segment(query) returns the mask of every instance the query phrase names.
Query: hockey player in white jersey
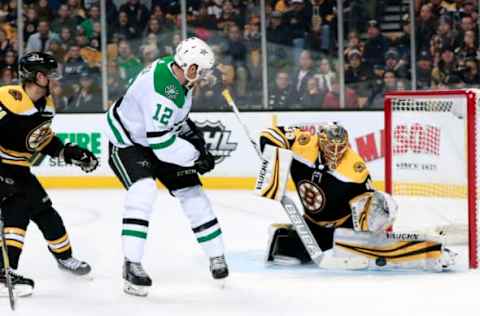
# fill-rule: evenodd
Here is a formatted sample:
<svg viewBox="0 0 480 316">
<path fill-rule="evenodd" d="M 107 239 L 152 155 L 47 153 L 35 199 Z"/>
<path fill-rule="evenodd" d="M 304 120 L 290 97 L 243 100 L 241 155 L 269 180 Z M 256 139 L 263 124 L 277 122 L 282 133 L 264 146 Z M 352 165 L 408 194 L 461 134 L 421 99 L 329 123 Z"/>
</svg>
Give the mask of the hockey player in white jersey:
<svg viewBox="0 0 480 316">
<path fill-rule="evenodd" d="M 198 174 L 203 174 L 213 169 L 215 164 L 213 156 L 208 152 L 202 135 L 188 116 L 192 105 L 192 92 L 196 85 L 210 70 L 214 64 L 214 55 L 210 47 L 202 40 L 192 37 L 183 41 L 178 45 L 175 55 L 160 58 L 144 69 L 133 82 L 123 97 L 115 102 L 107 114 L 109 145 L 109 165 L 127 190 L 123 220 L 122 241 L 125 260 L 123 269 L 124 291 L 129 294 L 145 296 L 152 281 L 143 268 L 141 263 L 148 232 L 149 221 L 157 191 L 155 180 L 157 179 L 165 185 L 172 195 L 179 199 L 182 209 L 190 221 L 191 226 L 197 240 L 210 260 L 210 270 L 214 279 L 222 279 L 228 277 L 228 269 L 224 255 L 224 248 L 221 229 L 207 197 L 202 188 Z"/>
</svg>

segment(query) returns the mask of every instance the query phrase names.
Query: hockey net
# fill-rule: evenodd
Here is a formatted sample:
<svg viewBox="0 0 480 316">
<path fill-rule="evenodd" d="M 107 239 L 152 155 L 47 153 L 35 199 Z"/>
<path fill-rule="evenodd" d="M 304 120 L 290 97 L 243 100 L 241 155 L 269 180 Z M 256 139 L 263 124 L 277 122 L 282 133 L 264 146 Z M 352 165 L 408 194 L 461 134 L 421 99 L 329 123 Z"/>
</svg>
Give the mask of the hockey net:
<svg viewBox="0 0 480 316">
<path fill-rule="evenodd" d="M 415 91 L 388 93 L 385 97 L 385 179 L 386 191 L 392 194 L 399 204 L 399 220 L 394 229 L 414 229 L 426 232 L 436 232 L 445 236 L 447 243 L 468 245 L 470 268 L 478 268 L 479 256 L 478 204 L 479 170 L 476 165 L 479 159 L 480 125 L 477 114 L 480 109 L 479 100 L 480 90 L 469 89 L 449 91 Z"/>
</svg>

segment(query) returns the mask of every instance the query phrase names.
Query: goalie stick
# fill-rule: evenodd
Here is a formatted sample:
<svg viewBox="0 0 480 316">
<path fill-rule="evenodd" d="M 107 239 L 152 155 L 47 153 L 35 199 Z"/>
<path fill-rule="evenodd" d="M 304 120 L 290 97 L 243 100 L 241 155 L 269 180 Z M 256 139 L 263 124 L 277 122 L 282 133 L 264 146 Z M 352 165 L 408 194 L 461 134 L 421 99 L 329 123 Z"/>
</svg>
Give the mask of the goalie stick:
<svg viewBox="0 0 480 316">
<path fill-rule="evenodd" d="M 15 300 L 13 290 L 13 286 L 9 272 L 10 267 L 7 249 L 7 245 L 5 236 L 4 231 L 4 227 L 3 216 L 1 206 L 0 207 L 0 229 L 1 245 L 3 261 L 3 265 L 6 281 L 6 285 L 8 290 L 9 296 L 10 308 L 15 311 Z"/>
<path fill-rule="evenodd" d="M 293 200 L 291 200 L 288 196 L 284 195 L 280 202 L 291 222 L 295 228 L 302 242 L 309 254 L 312 260 L 320 267 L 322 267 L 321 263 L 323 258 L 323 253 L 302 215 L 296 206 Z M 224 90 L 222 93 L 229 106 L 231 106 L 237 119 L 254 148 L 260 160 L 263 161 L 264 159 L 259 147 L 253 139 L 247 127 L 242 120 L 240 116 L 240 113 L 235 103 L 228 90 Z"/>
</svg>

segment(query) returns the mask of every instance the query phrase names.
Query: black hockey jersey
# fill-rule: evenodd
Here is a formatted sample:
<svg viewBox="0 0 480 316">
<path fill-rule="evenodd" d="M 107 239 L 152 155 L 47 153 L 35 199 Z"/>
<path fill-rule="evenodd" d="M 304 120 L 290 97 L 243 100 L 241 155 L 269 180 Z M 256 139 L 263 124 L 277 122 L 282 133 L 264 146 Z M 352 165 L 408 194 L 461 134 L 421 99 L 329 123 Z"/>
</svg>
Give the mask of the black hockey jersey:
<svg viewBox="0 0 480 316">
<path fill-rule="evenodd" d="M 305 212 L 305 218 L 312 223 L 325 227 L 338 227 L 350 221 L 351 213 L 349 203 L 351 199 L 365 192 L 373 190 L 368 170 L 362 158 L 353 150 L 349 147 L 336 170 L 330 170 L 322 162 L 318 146 L 318 136 L 314 133 L 296 128 L 273 127 L 263 131 L 260 138 L 261 150 L 267 144 L 290 150 L 295 154 L 291 166 L 290 173 Z"/>
<path fill-rule="evenodd" d="M 41 152 L 56 157 L 63 146 L 62 142 L 55 136 L 51 129 L 52 120 L 55 114 L 53 102 L 50 96 L 42 98 L 34 103 L 25 91 L 21 85 L 11 85 L 0 87 L 0 160 L 2 164 L 6 164 L 29 167 L 31 159 L 36 153 Z"/>
</svg>

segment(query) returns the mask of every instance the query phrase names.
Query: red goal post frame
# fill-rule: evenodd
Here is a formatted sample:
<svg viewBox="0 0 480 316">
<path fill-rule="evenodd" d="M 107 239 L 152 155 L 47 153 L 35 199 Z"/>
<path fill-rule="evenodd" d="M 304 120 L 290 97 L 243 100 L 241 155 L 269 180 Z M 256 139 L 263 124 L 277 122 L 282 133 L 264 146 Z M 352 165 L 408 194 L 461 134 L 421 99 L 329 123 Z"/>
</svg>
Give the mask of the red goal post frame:
<svg viewBox="0 0 480 316">
<path fill-rule="evenodd" d="M 392 140 L 392 99 L 397 97 L 420 96 L 433 96 L 437 97 L 442 96 L 465 96 L 467 107 L 467 158 L 467 172 L 468 176 L 467 185 L 468 212 L 469 265 L 470 268 L 474 269 L 478 268 L 478 263 L 477 216 L 477 189 L 476 178 L 477 172 L 476 154 L 477 142 L 476 137 L 477 103 L 477 99 L 474 91 L 466 89 L 466 90 L 403 91 L 397 91 L 385 93 L 384 106 L 385 163 L 385 191 L 391 194 L 393 189 L 392 184 L 392 142 L 387 140 Z"/>
</svg>

